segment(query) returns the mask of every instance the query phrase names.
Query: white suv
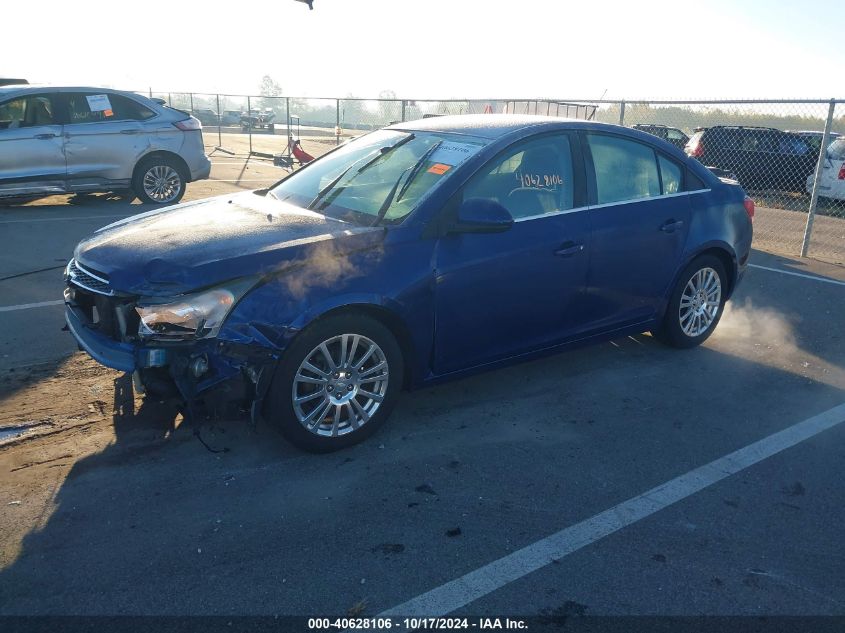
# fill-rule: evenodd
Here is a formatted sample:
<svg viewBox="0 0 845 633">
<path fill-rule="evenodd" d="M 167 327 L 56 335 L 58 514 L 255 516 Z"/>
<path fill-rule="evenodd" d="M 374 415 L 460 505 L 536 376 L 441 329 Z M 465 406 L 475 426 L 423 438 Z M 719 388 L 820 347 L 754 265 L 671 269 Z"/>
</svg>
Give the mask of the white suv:
<svg viewBox="0 0 845 633">
<path fill-rule="evenodd" d="M 35 198 L 55 194 L 130 190 L 145 203 L 174 204 L 182 198 L 188 182 L 208 178 L 211 164 L 205 153 L 200 122 L 185 112 L 162 105 L 135 93 L 98 88 L 18 85 L 0 87 L 0 200 Z"/>
</svg>

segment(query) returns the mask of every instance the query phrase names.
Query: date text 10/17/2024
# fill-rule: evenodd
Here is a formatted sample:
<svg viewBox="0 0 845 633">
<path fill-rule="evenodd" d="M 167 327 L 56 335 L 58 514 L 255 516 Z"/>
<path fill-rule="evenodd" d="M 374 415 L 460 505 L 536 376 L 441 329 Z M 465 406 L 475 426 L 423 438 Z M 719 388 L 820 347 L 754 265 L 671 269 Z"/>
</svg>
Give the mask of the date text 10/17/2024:
<svg viewBox="0 0 845 633">
<path fill-rule="evenodd" d="M 401 631 L 432 630 L 527 630 L 527 624 L 524 620 L 508 618 L 488 617 L 466 618 L 434 618 L 414 617 L 402 618 L 380 617 L 370 618 L 308 618 L 308 630 L 388 630 L 395 629 Z"/>
</svg>

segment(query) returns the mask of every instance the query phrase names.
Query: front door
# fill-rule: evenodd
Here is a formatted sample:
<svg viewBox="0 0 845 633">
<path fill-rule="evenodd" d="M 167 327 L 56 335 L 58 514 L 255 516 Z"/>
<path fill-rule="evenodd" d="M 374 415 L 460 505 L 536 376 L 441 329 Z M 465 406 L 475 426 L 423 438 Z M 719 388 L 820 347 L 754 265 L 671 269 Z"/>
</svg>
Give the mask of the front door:
<svg viewBox="0 0 845 633">
<path fill-rule="evenodd" d="M 60 193 L 65 190 L 66 164 L 64 152 L 61 121 L 54 106 L 54 97 L 50 94 L 29 94 L 0 102 L 0 195 L 5 196 L 51 193 Z"/>
<path fill-rule="evenodd" d="M 441 237 L 437 246 L 435 262 L 436 323 L 434 371 L 440 375 L 483 364 L 554 344 L 564 339 L 577 317 L 579 300 L 583 293 L 588 261 L 589 231 L 587 215 L 582 206 L 581 159 L 572 138 L 565 133 L 528 140 L 514 145 L 482 168 L 463 190 L 461 198 L 490 198 L 504 205 L 515 219 L 509 231 L 492 234 L 454 234 Z"/>
</svg>

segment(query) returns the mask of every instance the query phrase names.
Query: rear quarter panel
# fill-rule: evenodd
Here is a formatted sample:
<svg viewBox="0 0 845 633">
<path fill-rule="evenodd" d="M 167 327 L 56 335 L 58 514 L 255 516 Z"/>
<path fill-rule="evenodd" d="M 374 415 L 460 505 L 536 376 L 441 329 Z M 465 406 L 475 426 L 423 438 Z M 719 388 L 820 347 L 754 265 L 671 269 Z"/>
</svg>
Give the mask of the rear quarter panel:
<svg viewBox="0 0 845 633">
<path fill-rule="evenodd" d="M 750 252 L 753 233 L 753 229 L 744 206 L 745 193 L 741 187 L 723 183 L 714 177 L 707 184 L 709 190 L 690 194 L 691 212 L 691 225 L 682 269 L 690 262 L 704 252 L 713 249 L 718 249 L 727 254 L 732 264 L 730 272 L 732 282 L 729 293 L 732 292 L 745 269 Z"/>
</svg>

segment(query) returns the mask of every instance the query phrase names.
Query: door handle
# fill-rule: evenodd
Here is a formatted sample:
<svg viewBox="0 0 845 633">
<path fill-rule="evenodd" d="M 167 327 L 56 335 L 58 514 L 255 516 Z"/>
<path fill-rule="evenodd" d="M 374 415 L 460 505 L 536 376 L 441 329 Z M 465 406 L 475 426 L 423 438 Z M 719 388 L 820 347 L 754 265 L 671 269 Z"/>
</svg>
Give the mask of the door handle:
<svg viewBox="0 0 845 633">
<path fill-rule="evenodd" d="M 136 134 L 140 131 L 139 130 L 133 129 L 124 129 L 119 131 L 121 132 L 119 133 L 129 135 Z"/>
<path fill-rule="evenodd" d="M 677 220 L 671 219 L 666 221 L 662 226 L 661 224 L 660 230 L 667 233 L 671 233 L 678 229 L 682 227 L 684 223 L 682 220 Z"/>
<path fill-rule="evenodd" d="M 38 134 L 34 136 L 35 139 L 44 140 L 50 139 L 56 137 L 56 134 L 52 133 L 41 133 L 43 134 Z"/>
<path fill-rule="evenodd" d="M 568 241 L 561 245 L 558 249 L 554 251 L 554 255 L 564 257 L 568 257 L 581 252 L 584 250 L 584 245 L 576 243 L 572 241 Z"/>
</svg>

